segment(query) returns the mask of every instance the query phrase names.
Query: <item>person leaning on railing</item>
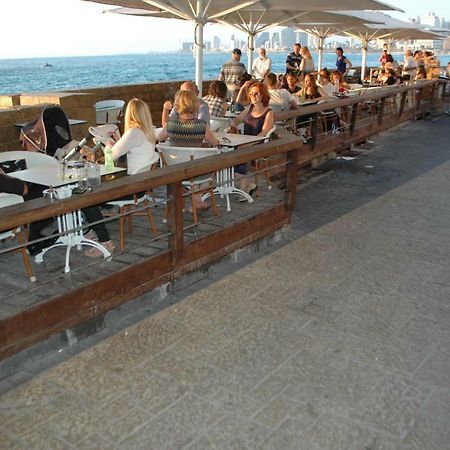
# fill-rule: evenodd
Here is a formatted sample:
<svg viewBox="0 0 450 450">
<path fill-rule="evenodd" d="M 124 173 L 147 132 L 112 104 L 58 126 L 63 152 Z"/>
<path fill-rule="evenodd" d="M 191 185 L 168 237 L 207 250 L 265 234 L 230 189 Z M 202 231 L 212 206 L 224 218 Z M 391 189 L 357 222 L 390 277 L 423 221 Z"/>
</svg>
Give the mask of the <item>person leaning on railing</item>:
<svg viewBox="0 0 450 450">
<path fill-rule="evenodd" d="M 238 125 L 243 122 L 244 124 L 244 134 L 259 136 L 266 136 L 274 125 L 274 114 L 269 105 L 270 95 L 266 85 L 261 82 L 255 82 L 250 87 L 248 91 L 248 98 L 250 105 L 231 122 L 230 132 L 238 133 Z M 246 176 L 247 170 L 247 164 L 246 163 L 235 166 L 235 173 L 240 174 L 240 188 L 251 196 L 255 193 L 258 187 L 255 183 L 251 183 Z"/>
</svg>

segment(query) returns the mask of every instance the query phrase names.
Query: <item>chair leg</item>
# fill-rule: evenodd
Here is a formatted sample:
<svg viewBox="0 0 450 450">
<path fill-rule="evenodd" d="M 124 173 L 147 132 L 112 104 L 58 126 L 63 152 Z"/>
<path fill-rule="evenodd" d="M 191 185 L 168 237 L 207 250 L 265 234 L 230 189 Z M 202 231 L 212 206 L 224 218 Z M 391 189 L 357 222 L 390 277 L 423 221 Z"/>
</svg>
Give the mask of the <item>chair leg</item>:
<svg viewBox="0 0 450 450">
<path fill-rule="evenodd" d="M 266 179 L 267 187 L 268 189 L 272 189 L 272 183 L 270 179 L 270 175 L 268 159 L 266 158 L 263 159 L 263 164 L 264 174 Z"/>
<path fill-rule="evenodd" d="M 158 236 L 158 232 L 156 226 L 150 207 L 149 202 L 146 200 L 143 201 L 143 202 L 146 207 L 146 211 L 147 215 L 152 231 L 152 232 L 155 237 Z"/>
<path fill-rule="evenodd" d="M 120 249 L 123 253 L 124 250 L 125 244 L 125 235 L 124 237 L 125 231 L 125 224 L 126 216 L 121 215 L 125 213 L 125 207 L 120 207 L 119 210 L 119 214 L 121 214 L 120 218 L 119 219 L 119 233 Z"/>
<path fill-rule="evenodd" d="M 197 224 L 198 222 L 198 215 L 196 203 L 194 199 L 194 195 L 195 195 L 192 191 L 191 195 L 191 199 L 192 209 L 194 223 Z"/>
<path fill-rule="evenodd" d="M 211 208 L 213 212 L 214 215 L 217 216 L 219 214 L 217 208 L 216 202 L 215 199 L 214 188 L 212 185 L 208 190 L 209 194 L 210 192 L 210 197 Z"/>
<path fill-rule="evenodd" d="M 34 274 L 33 269 L 30 262 L 29 255 L 25 246 L 23 245 L 26 243 L 25 232 L 24 230 L 20 231 L 16 234 L 18 241 L 22 246 L 20 250 L 21 251 L 24 264 L 26 272 L 31 282 L 35 282 L 36 278 Z"/>
</svg>

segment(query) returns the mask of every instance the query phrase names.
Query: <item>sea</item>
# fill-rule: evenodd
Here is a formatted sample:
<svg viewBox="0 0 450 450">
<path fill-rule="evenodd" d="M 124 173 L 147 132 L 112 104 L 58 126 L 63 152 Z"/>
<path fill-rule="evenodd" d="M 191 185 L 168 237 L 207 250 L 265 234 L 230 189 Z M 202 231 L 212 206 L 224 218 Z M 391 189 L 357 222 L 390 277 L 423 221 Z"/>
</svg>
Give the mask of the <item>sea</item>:
<svg viewBox="0 0 450 450">
<path fill-rule="evenodd" d="M 195 75 L 195 59 L 191 53 L 148 53 L 146 54 L 132 54 L 120 55 L 11 59 L 0 60 L 0 94 L 8 94 L 94 87 L 121 85 L 166 80 L 176 80 L 193 79 Z M 205 53 L 203 66 L 205 80 L 217 78 L 222 64 L 230 59 L 230 53 Z M 284 72 L 286 53 L 270 53 L 274 72 Z M 333 70 L 335 66 L 336 57 L 335 53 L 323 53 L 323 66 Z M 380 52 L 368 54 L 367 65 L 377 67 Z M 361 54 L 353 53 L 346 55 L 354 66 L 361 66 Z M 439 58 L 445 66 L 450 59 L 450 55 L 444 55 Z M 399 62 L 403 60 L 403 53 L 393 53 L 394 58 Z M 242 62 L 247 63 L 247 56 L 244 52 Z M 316 64 L 318 59 L 316 54 L 312 53 Z"/>
</svg>

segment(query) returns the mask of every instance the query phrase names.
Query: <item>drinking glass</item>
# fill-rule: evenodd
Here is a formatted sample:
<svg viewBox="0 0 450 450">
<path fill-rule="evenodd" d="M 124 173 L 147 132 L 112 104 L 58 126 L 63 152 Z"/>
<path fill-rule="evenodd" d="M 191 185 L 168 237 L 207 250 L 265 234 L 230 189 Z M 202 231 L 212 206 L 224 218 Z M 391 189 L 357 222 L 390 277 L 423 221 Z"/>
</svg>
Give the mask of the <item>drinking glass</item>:
<svg viewBox="0 0 450 450">
<path fill-rule="evenodd" d="M 95 163 L 88 163 L 87 168 L 87 183 L 90 188 L 92 188 L 100 186 L 101 184 L 100 166 Z"/>
</svg>

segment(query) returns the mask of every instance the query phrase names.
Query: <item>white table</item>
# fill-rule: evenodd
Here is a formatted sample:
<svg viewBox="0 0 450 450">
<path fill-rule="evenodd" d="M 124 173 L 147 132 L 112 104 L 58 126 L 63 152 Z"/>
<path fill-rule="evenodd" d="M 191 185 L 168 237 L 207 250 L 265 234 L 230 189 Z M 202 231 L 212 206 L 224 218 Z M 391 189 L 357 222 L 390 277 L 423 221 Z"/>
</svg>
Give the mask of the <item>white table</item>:
<svg viewBox="0 0 450 450">
<path fill-rule="evenodd" d="M 67 247 L 66 251 L 64 273 L 70 272 L 70 253 L 72 248 L 76 246 L 79 251 L 85 245 L 95 247 L 101 251 L 105 259 L 111 259 L 111 253 L 101 244 L 97 242 L 86 238 L 83 233 L 82 226 L 82 216 L 80 210 L 76 210 L 57 217 L 58 231 L 60 235 L 54 244 L 42 250 L 35 258 L 36 263 L 42 263 L 44 255 L 50 250 L 57 247 Z M 70 178 L 63 175 L 63 171 L 59 168 L 55 166 L 42 166 L 8 174 L 14 177 L 22 180 L 28 182 L 42 185 L 55 187 L 77 182 L 76 177 Z M 127 170 L 123 168 L 115 167 L 113 171 L 106 171 L 104 166 L 100 164 L 100 174 L 104 175 Z"/>
<path fill-rule="evenodd" d="M 59 169 L 54 166 L 41 166 L 33 168 L 15 172 L 8 174 L 23 181 L 37 184 L 45 186 L 51 186 L 56 187 L 74 183 L 78 181 L 76 177 L 76 169 L 67 166 L 64 170 L 62 165 Z M 100 165 L 100 176 L 104 175 L 116 173 L 126 170 L 125 168 L 119 167 L 115 167 L 114 170 L 107 172 L 104 165 Z"/>
<path fill-rule="evenodd" d="M 236 187 L 234 181 L 234 166 L 222 170 L 217 172 L 217 186 L 214 191 L 215 193 L 226 197 L 227 203 L 227 212 L 231 211 L 231 207 L 229 197 L 230 194 L 236 194 L 242 196 L 250 203 L 254 201 L 252 197 L 246 192 Z M 214 132 L 213 134 L 222 146 L 221 151 L 225 153 L 226 152 L 232 151 L 242 145 L 252 145 L 265 140 L 265 137 L 260 136 L 256 136 L 236 134 L 231 134 L 223 132 Z"/>
</svg>

